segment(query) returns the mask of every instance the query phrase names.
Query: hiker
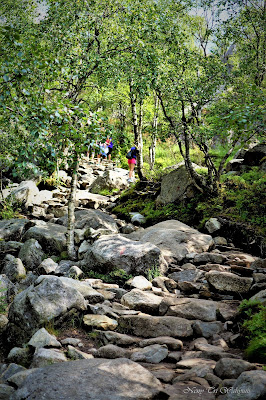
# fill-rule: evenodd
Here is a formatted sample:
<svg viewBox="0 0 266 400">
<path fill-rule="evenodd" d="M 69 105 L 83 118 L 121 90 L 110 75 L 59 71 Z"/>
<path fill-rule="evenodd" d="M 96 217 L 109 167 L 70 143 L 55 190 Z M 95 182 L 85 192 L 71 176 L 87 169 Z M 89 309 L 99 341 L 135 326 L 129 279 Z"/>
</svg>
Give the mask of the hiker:
<svg viewBox="0 0 266 400">
<path fill-rule="evenodd" d="M 111 137 L 110 139 L 108 135 L 106 142 L 108 146 L 108 159 L 110 162 L 111 158 L 111 154 L 113 150 L 113 142 Z"/>
<path fill-rule="evenodd" d="M 136 146 L 133 146 L 127 154 L 126 157 L 128 158 L 129 174 L 128 182 L 130 182 L 130 183 L 134 181 L 133 178 L 134 169 L 136 164 L 136 161 L 138 150 Z"/>
<path fill-rule="evenodd" d="M 99 146 L 99 152 L 97 156 L 98 162 L 99 165 L 100 163 L 101 158 L 107 159 L 106 158 L 109 150 L 107 144 L 105 143 L 101 143 L 100 141 Z"/>
</svg>

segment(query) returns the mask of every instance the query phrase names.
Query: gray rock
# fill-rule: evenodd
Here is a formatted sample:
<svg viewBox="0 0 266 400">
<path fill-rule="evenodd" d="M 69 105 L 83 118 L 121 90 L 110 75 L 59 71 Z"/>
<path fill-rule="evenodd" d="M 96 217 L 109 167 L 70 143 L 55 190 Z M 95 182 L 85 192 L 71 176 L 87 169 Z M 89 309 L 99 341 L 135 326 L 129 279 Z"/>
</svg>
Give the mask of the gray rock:
<svg viewBox="0 0 266 400">
<path fill-rule="evenodd" d="M 22 237 L 22 236 L 25 232 L 32 224 L 29 220 L 25 219 L 12 219 L 8 220 L 1 220 L 0 223 L 0 239 L 7 241 L 20 241 Z"/>
<path fill-rule="evenodd" d="M 146 279 L 145 277 L 140 275 L 141 276 L 135 276 L 127 281 L 126 284 L 134 288 L 136 288 L 142 290 L 148 290 L 152 288 L 152 286 L 151 282 Z"/>
<path fill-rule="evenodd" d="M 169 220 L 167 221 L 161 222 L 145 229 L 141 231 L 139 230 L 127 236 L 132 239 L 139 240 L 143 243 L 149 242 L 160 248 L 164 257 L 165 257 L 168 262 L 174 262 L 183 260 L 187 254 L 193 252 L 200 253 L 204 251 L 208 251 L 211 246 L 213 246 L 213 240 L 211 236 L 203 234 L 198 231 L 179 221 L 175 220 Z"/>
<path fill-rule="evenodd" d="M 18 372 L 25 370 L 25 369 L 23 366 L 15 364 L 16 363 L 11 363 L 7 365 L 6 364 L 2 365 L 4 366 L 3 371 L 0 372 L 0 383 L 7 383 L 9 378 Z"/>
<path fill-rule="evenodd" d="M 118 227 L 114 219 L 108 214 L 98 210 L 85 209 L 81 210 L 75 211 L 75 229 L 82 229 L 86 228 L 87 229 L 91 228 L 95 230 L 103 229 L 112 233 L 118 233 Z M 67 226 L 67 217 L 61 217 L 57 222 L 62 225 Z"/>
<path fill-rule="evenodd" d="M 138 213 L 129 213 L 132 215 L 131 220 L 132 223 L 136 225 L 144 225 L 146 223 L 146 219 L 142 214 Z"/>
<path fill-rule="evenodd" d="M 94 358 L 92 354 L 89 354 L 81 351 L 70 345 L 68 345 L 68 353 L 67 351 L 68 357 L 72 360 L 89 359 L 90 359 Z"/>
<path fill-rule="evenodd" d="M 212 234 L 212 233 L 217 231 L 221 228 L 221 224 L 217 218 L 210 218 L 205 224 L 205 228 L 207 229 L 210 234 Z"/>
<path fill-rule="evenodd" d="M 212 253 L 204 252 L 206 253 L 196 254 L 193 261 L 196 265 L 209 263 L 220 264 L 224 264 L 224 263 L 227 259 L 228 258 L 224 255 L 219 253 Z"/>
<path fill-rule="evenodd" d="M 15 336 L 18 344 L 25 343 L 38 329 L 42 325 L 60 316 L 67 314 L 71 309 L 80 310 L 86 310 L 86 305 L 84 297 L 77 290 L 63 284 L 59 278 L 52 276 L 40 276 L 33 285 L 16 295 L 13 302 L 10 307 L 9 312 L 9 322 L 8 327 L 11 341 L 13 336 Z"/>
<path fill-rule="evenodd" d="M 3 400 L 9 400 L 11 395 L 15 392 L 15 389 L 12 387 L 6 384 L 0 384 L 0 399 Z"/>
<path fill-rule="evenodd" d="M 253 278 L 241 277 L 235 274 L 228 272 L 209 271 L 211 272 L 206 273 L 205 277 L 210 284 L 217 290 L 224 292 L 244 293 L 248 292 L 253 282 Z"/>
<path fill-rule="evenodd" d="M 13 298 L 16 293 L 17 292 L 16 287 L 11 281 L 5 274 L 1 274 L 0 277 L 0 284 L 2 301 L 3 305 L 10 303 L 13 299 Z"/>
<path fill-rule="evenodd" d="M 14 256 L 17 256 L 19 252 L 19 251 L 23 244 L 19 242 L 13 241 L 0 241 L 0 254 L 10 254 Z"/>
<path fill-rule="evenodd" d="M 151 316 L 146 314 L 139 314 L 141 315 L 124 316 L 120 317 L 119 322 L 119 330 L 125 330 L 129 333 L 146 338 L 164 336 L 169 336 L 177 338 L 189 337 L 193 333 L 191 320 L 189 321 L 183 318 L 168 316 L 159 317 L 155 316 Z"/>
<path fill-rule="evenodd" d="M 193 183 L 183 161 L 175 166 L 175 169 L 169 173 L 163 176 L 161 184 L 161 191 L 159 196 L 157 197 L 156 202 L 158 204 L 163 204 L 163 205 L 174 202 L 174 201 L 179 200 L 186 196 L 187 198 L 194 197 L 194 193 L 198 191 L 197 190 Z M 201 167 L 193 163 L 194 170 Z"/>
<path fill-rule="evenodd" d="M 36 239 L 28 239 L 23 245 L 20 251 L 18 256 L 21 260 L 28 270 L 33 270 L 37 268 L 40 264 L 41 263 L 44 256 L 44 253 L 41 246 Z"/>
<path fill-rule="evenodd" d="M 36 370 L 36 369 L 32 368 L 34 369 L 26 369 L 16 373 L 9 378 L 7 379 L 8 383 L 9 383 L 17 388 L 21 387 L 23 384 L 23 383 L 27 376 L 28 376 Z"/>
<path fill-rule="evenodd" d="M 37 187 L 35 182 L 31 181 L 22 181 L 16 188 L 12 189 L 11 193 L 12 197 L 16 199 L 18 201 L 23 202 L 27 205 L 26 206 L 32 203 L 35 196 L 38 195 L 39 191 L 38 187 Z"/>
<path fill-rule="evenodd" d="M 100 328 L 106 330 L 112 330 L 116 329 L 118 324 L 116 320 L 110 318 L 105 315 L 90 314 L 86 314 L 83 319 L 83 324 L 91 328 Z"/>
<path fill-rule="evenodd" d="M 31 361 L 32 354 L 29 348 L 27 347 L 19 348 L 21 347 L 15 347 L 11 349 L 7 357 L 7 361 L 11 363 L 15 363 L 26 367 L 27 366 L 30 364 L 30 359 Z"/>
<path fill-rule="evenodd" d="M 54 347 L 61 347 L 61 346 L 60 342 L 58 342 L 55 336 L 50 334 L 49 334 L 45 328 L 41 328 L 34 334 L 28 343 L 28 345 L 33 347 L 35 348 Z"/>
<path fill-rule="evenodd" d="M 215 394 L 210 391 L 210 392 L 203 386 L 194 382 L 190 382 L 188 377 L 188 382 L 178 382 L 172 381 L 176 383 L 170 385 L 166 385 L 165 391 L 170 395 L 170 400 L 191 400 L 200 399 L 204 398 L 204 400 L 215 400 Z"/>
<path fill-rule="evenodd" d="M 35 226 L 29 229 L 24 236 L 24 240 L 32 239 L 36 239 L 41 245 L 45 250 L 45 252 L 49 254 L 60 253 L 66 249 L 66 227 L 51 223 L 47 223 L 47 224 L 39 226 Z"/>
<path fill-rule="evenodd" d="M 179 350 L 183 348 L 183 344 L 181 340 L 165 336 L 161 337 L 159 337 L 141 340 L 139 343 L 139 346 L 142 347 L 149 346 L 155 344 L 157 344 L 166 345 L 169 350 Z"/>
<path fill-rule="evenodd" d="M 239 312 L 238 310 L 240 303 L 240 301 L 236 300 L 226 300 L 218 302 L 217 303 L 217 309 L 218 313 L 222 319 L 226 321 L 230 320 L 231 321 L 235 319 Z"/>
<path fill-rule="evenodd" d="M 95 330 L 96 333 L 97 331 L 97 339 L 101 341 L 105 346 L 109 343 L 111 344 L 115 344 L 121 346 L 131 346 L 139 343 L 140 339 L 136 336 L 132 336 L 111 331 L 101 331 Z"/>
<path fill-rule="evenodd" d="M 106 273 L 116 269 L 122 269 L 128 273 L 136 275 L 141 274 L 147 275 L 147 270 L 156 264 L 162 273 L 165 272 L 167 265 L 163 257 L 159 248 L 150 243 L 142 243 L 128 239 L 119 235 L 109 235 L 107 236 L 103 236 L 94 243 L 89 251 L 85 255 L 81 263 L 82 268 L 85 272 L 87 269 L 94 270 L 98 272 Z"/>
<path fill-rule="evenodd" d="M 56 349 L 36 348 L 31 366 L 31 368 L 38 368 L 56 363 L 68 361 L 65 355 L 61 350 Z"/>
<path fill-rule="evenodd" d="M 195 299 L 191 298 L 178 298 L 173 300 L 173 305 L 170 305 L 166 315 L 170 315 L 184 318 L 189 319 L 199 319 L 203 321 L 208 321 L 208 322 L 216 320 L 216 311 L 217 307 L 216 302 L 208 300 Z"/>
<path fill-rule="evenodd" d="M 266 305 L 266 289 L 264 290 L 263 290 L 257 293 L 249 299 L 251 300 L 255 300 L 259 301 L 264 305 Z"/>
<path fill-rule="evenodd" d="M 75 398 L 81 400 L 89 399 L 106 400 L 128 400 L 134 398 L 134 400 L 150 400 L 154 399 L 166 400 L 169 396 L 163 393 L 163 388 L 160 382 L 148 371 L 144 368 L 130 360 L 122 358 L 113 360 L 100 359 L 82 360 L 67 362 L 38 369 L 25 380 L 22 388 L 20 388 L 10 400 L 21 400 L 27 398 L 37 398 L 41 400 L 47 399 L 52 400 L 67 400 Z"/>
<path fill-rule="evenodd" d="M 223 326 L 222 322 L 218 321 L 210 322 L 199 321 L 201 320 L 193 322 L 193 326 L 194 332 L 199 336 L 201 336 L 205 338 L 210 338 L 217 334 L 220 334 L 223 330 Z"/>
<path fill-rule="evenodd" d="M 253 371 L 243 372 L 238 378 L 230 391 L 225 395 L 225 400 L 234 400 L 238 399 L 245 400 L 261 400 L 265 398 L 266 394 L 266 371 L 259 370 Z"/>
<path fill-rule="evenodd" d="M 8 319 L 5 315 L 1 314 L 0 315 L 0 333 L 1 335 L 4 331 L 8 323 Z"/>
<path fill-rule="evenodd" d="M 91 304 L 102 302 L 104 301 L 104 296 L 96 290 L 92 288 L 90 284 L 85 281 L 81 281 L 74 279 L 66 277 L 60 277 L 61 282 L 65 285 L 71 288 L 73 288 L 79 291 L 85 299 L 87 299 Z"/>
<path fill-rule="evenodd" d="M 221 358 L 216 364 L 214 371 L 216 375 L 222 379 L 235 379 L 239 377 L 239 376 L 242 372 L 251 370 L 256 369 L 254 365 L 246 361 L 238 359 L 228 358 Z"/>
<path fill-rule="evenodd" d="M 178 282 L 182 281 L 191 282 L 195 282 L 200 278 L 203 276 L 203 272 L 198 270 L 192 270 L 186 269 L 188 270 L 185 270 L 177 272 L 173 272 L 173 273 L 168 275 L 168 277 Z"/>
<path fill-rule="evenodd" d="M 191 369 L 195 367 L 201 367 L 206 366 L 211 368 L 212 370 L 215 366 L 216 362 L 213 360 L 204 359 L 200 358 L 188 358 L 177 362 L 176 366 L 178 367 L 176 368 L 187 369 Z"/>
<path fill-rule="evenodd" d="M 15 258 L 15 257 L 11 255 L 7 255 L 5 258 L 5 264 L 3 269 L 2 272 L 4 274 L 9 278 L 11 282 L 15 282 L 25 278 L 26 274 L 26 270 L 22 262 L 19 258 Z"/>
<path fill-rule="evenodd" d="M 159 363 L 166 358 L 168 354 L 168 350 L 166 345 L 155 344 L 143 348 L 136 351 L 131 355 L 131 359 L 132 361 L 143 362 L 147 362 L 156 364 Z"/>
<path fill-rule="evenodd" d="M 80 344 L 81 348 L 83 346 L 81 340 L 76 338 L 66 338 L 62 340 L 61 339 L 61 343 L 64 345 L 79 346 Z"/>
<path fill-rule="evenodd" d="M 134 289 L 122 296 L 121 301 L 122 304 L 132 309 L 152 314 L 156 314 L 159 310 L 159 306 L 162 300 L 162 297 L 154 294 L 152 292 L 144 291 L 138 289 Z"/>
<path fill-rule="evenodd" d="M 113 344 L 108 344 L 104 346 L 99 348 L 97 352 L 97 357 L 110 359 L 121 358 L 130 358 L 131 353 L 130 351 Z"/>
<path fill-rule="evenodd" d="M 38 271 L 41 275 L 44 274 L 51 274 L 55 272 L 58 265 L 53 259 L 49 258 L 47 258 L 40 263 L 38 267 Z"/>
</svg>

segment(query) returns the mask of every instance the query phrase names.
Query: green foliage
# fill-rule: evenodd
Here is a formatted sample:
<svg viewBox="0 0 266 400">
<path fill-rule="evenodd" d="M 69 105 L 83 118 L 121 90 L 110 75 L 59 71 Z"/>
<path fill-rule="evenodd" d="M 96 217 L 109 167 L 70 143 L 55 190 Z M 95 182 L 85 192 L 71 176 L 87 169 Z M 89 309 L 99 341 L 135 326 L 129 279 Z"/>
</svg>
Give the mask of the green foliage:
<svg viewBox="0 0 266 400">
<path fill-rule="evenodd" d="M 7 289 L 2 287 L 0 287 L 0 314 L 5 314 L 7 311 L 6 294 Z"/>
<path fill-rule="evenodd" d="M 100 279 L 105 283 L 112 283 L 117 284 L 120 286 L 124 286 L 125 282 L 131 278 L 132 278 L 132 275 L 127 274 L 123 269 L 116 269 L 106 274 L 102 274 L 95 271 L 89 271 L 86 273 L 86 277 L 89 278 Z"/>
<path fill-rule="evenodd" d="M 161 276 L 161 274 L 158 266 L 156 265 L 154 265 L 150 267 L 147 271 L 147 278 L 150 282 L 155 278 Z"/>
<path fill-rule="evenodd" d="M 6 219 L 19 218 L 21 209 L 21 202 L 20 202 L 16 200 L 11 196 L 8 197 L 0 202 L 0 220 L 2 219 Z"/>
<path fill-rule="evenodd" d="M 45 328 L 48 332 L 49 333 L 52 335 L 57 336 L 59 335 L 59 331 L 56 327 L 55 329 L 55 323 L 53 319 L 45 323 Z"/>
<path fill-rule="evenodd" d="M 256 300 L 244 300 L 240 305 L 239 310 L 240 314 L 239 317 L 241 321 L 242 331 L 244 336 L 248 343 L 248 345 L 245 352 L 247 357 L 250 361 L 266 363 L 266 307 L 260 302 Z"/>
</svg>

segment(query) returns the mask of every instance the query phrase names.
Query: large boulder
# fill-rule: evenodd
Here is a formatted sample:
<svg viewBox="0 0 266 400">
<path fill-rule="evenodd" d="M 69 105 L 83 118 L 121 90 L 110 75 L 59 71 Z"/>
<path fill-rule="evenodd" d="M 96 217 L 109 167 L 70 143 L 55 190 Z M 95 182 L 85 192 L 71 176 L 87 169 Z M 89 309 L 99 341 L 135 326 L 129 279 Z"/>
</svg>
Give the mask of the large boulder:
<svg viewBox="0 0 266 400">
<path fill-rule="evenodd" d="M 90 187 L 90 191 L 93 193 L 98 193 L 102 190 L 105 189 L 110 190 L 115 189 L 119 190 L 120 189 L 124 189 L 129 186 L 128 185 L 127 178 L 128 180 L 128 171 L 124 169 L 118 168 L 113 169 L 115 170 L 106 170 L 102 176 L 98 176 L 96 180 L 94 181 Z"/>
<path fill-rule="evenodd" d="M 189 253 L 199 253 L 208 251 L 214 244 L 212 237 L 209 235 L 203 234 L 183 223 L 177 220 L 167 220 L 169 221 L 164 221 L 147 228 L 143 230 L 139 230 L 128 235 L 132 240 L 140 240 L 142 243 L 149 242 L 160 248 L 165 259 L 169 262 L 174 260 L 180 262 Z"/>
<path fill-rule="evenodd" d="M 46 399 L 53 400 L 85 399 L 110 400 L 150 400 L 154 399 L 166 400 L 169 396 L 163 392 L 163 387 L 160 382 L 146 369 L 133 361 L 123 358 L 113 359 L 115 360 L 99 359 L 78 360 L 65 363 L 61 363 L 34 370 L 25 380 L 22 387 L 18 389 L 16 393 L 11 396 L 10 400 L 34 399 L 42 400 Z"/>
<path fill-rule="evenodd" d="M 11 241 L 20 241 L 22 237 L 22 236 L 25 232 L 32 224 L 29 220 L 25 219 L 12 219 L 8 220 L 1 220 L 0 223 L 0 240 Z"/>
<path fill-rule="evenodd" d="M 163 205 L 174 202 L 182 199 L 185 195 L 187 199 L 195 196 L 194 195 L 197 190 L 195 186 L 192 181 L 191 177 L 186 168 L 183 161 L 177 165 L 175 169 L 166 175 L 163 176 L 161 184 L 161 191 L 159 195 L 156 200 L 156 204 L 163 204 Z M 192 164 L 195 170 L 202 168 L 195 164 Z"/>
<path fill-rule="evenodd" d="M 91 228 L 95 230 L 101 229 L 102 230 L 108 231 L 111 233 L 118 233 L 118 227 L 114 219 L 109 215 L 99 210 L 87 209 L 81 210 L 75 211 L 75 229 L 87 229 Z M 67 217 L 61 217 L 57 222 L 62 225 L 67 226 Z"/>
<path fill-rule="evenodd" d="M 37 225 L 29 229 L 24 236 L 24 240 L 35 239 L 38 241 L 46 253 L 55 254 L 53 252 L 60 253 L 66 249 L 66 236 L 67 228 L 63 226 L 57 224 L 51 223 L 46 223 L 41 225 Z"/>
<path fill-rule="evenodd" d="M 33 199 L 37 194 L 38 196 L 39 190 L 34 181 L 22 181 L 18 186 L 11 191 L 11 196 L 17 200 L 17 201 L 24 202 L 26 206 L 32 203 Z"/>
<path fill-rule="evenodd" d="M 105 273 L 112 271 L 110 270 L 120 269 L 124 270 L 126 273 L 136 275 L 147 275 L 148 270 L 156 265 L 162 273 L 166 271 L 167 264 L 162 256 L 160 249 L 156 246 L 150 243 L 141 243 L 124 237 L 119 235 L 106 235 L 94 242 L 88 252 L 85 253 L 84 258 L 81 262 L 82 270 L 94 270 L 98 272 Z"/>
<path fill-rule="evenodd" d="M 18 257 L 19 257 L 28 270 L 33 270 L 37 268 L 40 264 L 41 263 L 44 256 L 44 251 L 43 253 L 42 248 L 38 241 L 34 239 L 30 239 L 25 242 L 20 250 Z"/>
<path fill-rule="evenodd" d="M 252 149 L 247 150 L 244 156 L 244 164 L 250 166 L 258 166 L 265 162 L 266 152 L 266 143 L 260 143 L 262 144 L 258 144 L 251 148 Z"/>
<path fill-rule="evenodd" d="M 33 284 L 26 289 L 15 296 L 14 300 L 9 309 L 9 323 L 10 339 L 11 341 L 13 336 L 17 339 L 16 344 L 23 344 L 28 339 L 41 327 L 46 323 L 66 314 L 72 309 L 79 310 L 86 310 L 86 305 L 85 300 L 79 291 L 64 284 L 58 277 L 50 276 L 40 276 Z"/>
<path fill-rule="evenodd" d="M 123 331 L 123 330 L 130 334 L 147 338 L 153 337 L 166 336 L 181 338 L 189 337 L 193 334 L 192 321 L 187 320 L 183 318 L 176 317 L 170 316 L 151 316 L 147 314 L 141 314 L 137 315 L 132 315 L 124 316 L 120 317 L 119 322 L 119 329 Z"/>
</svg>

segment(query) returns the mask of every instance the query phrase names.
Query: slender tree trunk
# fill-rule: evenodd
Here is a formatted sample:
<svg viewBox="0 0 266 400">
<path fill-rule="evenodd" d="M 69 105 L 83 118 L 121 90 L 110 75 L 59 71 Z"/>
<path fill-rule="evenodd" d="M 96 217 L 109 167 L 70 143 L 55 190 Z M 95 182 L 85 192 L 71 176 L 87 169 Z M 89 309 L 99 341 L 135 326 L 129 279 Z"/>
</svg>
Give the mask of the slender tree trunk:
<svg viewBox="0 0 266 400">
<path fill-rule="evenodd" d="M 155 93 L 154 97 L 155 105 L 154 115 L 152 125 L 152 140 L 151 145 L 149 148 L 150 165 L 150 169 L 153 170 L 154 169 L 155 159 L 155 153 L 157 137 L 158 117 L 159 103 L 159 99 L 157 95 Z"/>
<path fill-rule="evenodd" d="M 183 100 L 181 100 L 182 112 L 182 118 L 183 130 L 185 145 L 185 157 L 184 159 L 186 168 L 189 173 L 194 184 L 202 193 L 203 191 L 202 185 L 198 176 L 193 167 L 192 162 L 190 158 L 190 147 L 188 130 L 187 121 L 185 114 L 185 105 Z"/>
<path fill-rule="evenodd" d="M 140 180 L 144 180 L 145 178 L 143 174 L 143 155 L 142 148 L 143 150 L 142 131 L 142 122 L 143 116 L 142 101 L 140 101 L 139 115 L 139 119 L 138 121 L 137 108 L 137 101 L 136 96 L 133 89 L 133 79 L 131 78 L 129 82 L 130 92 L 130 100 L 131 104 L 132 118 L 134 137 L 134 142 L 135 144 L 138 148 L 139 152 L 137 156 L 137 172 Z"/>
<path fill-rule="evenodd" d="M 75 213 L 74 215 L 75 207 L 76 196 L 77 184 L 77 177 L 79 162 L 78 163 L 78 158 L 76 155 L 76 158 L 74 162 L 74 166 L 73 168 L 71 186 L 70 195 L 68 203 L 68 214 L 67 235 L 67 250 L 68 256 L 71 260 L 75 260 L 76 258 L 76 253 L 74 239 Z"/>
</svg>

